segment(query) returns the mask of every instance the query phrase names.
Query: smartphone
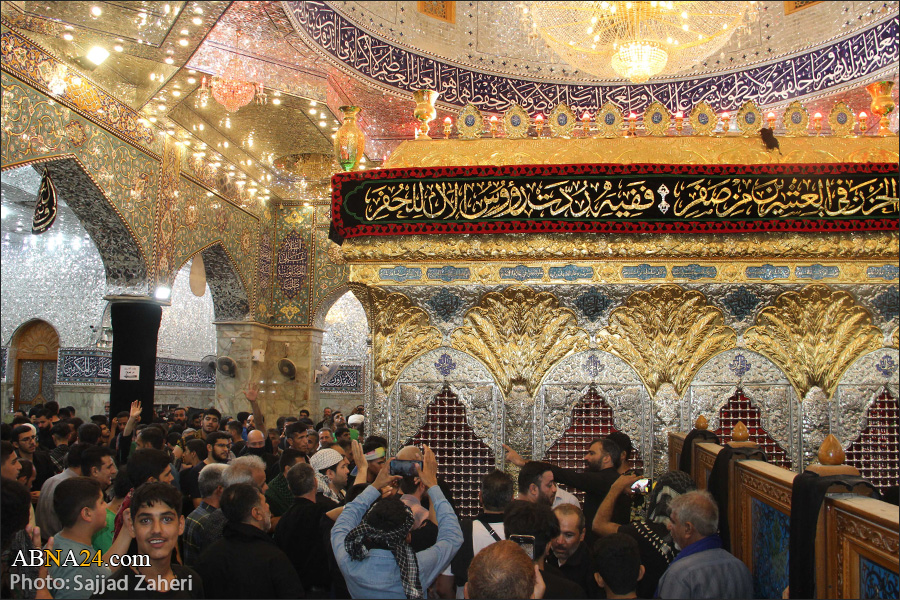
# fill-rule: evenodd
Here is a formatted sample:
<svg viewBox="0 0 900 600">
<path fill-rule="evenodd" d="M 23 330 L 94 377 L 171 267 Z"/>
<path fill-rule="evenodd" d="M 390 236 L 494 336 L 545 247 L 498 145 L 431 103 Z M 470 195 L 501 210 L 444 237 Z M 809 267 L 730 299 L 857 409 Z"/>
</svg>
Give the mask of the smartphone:
<svg viewBox="0 0 900 600">
<path fill-rule="evenodd" d="M 644 477 L 634 482 L 631 487 L 632 492 L 637 493 L 646 493 L 650 490 L 651 486 L 651 479 Z"/>
<path fill-rule="evenodd" d="M 535 560 L 534 552 L 535 550 L 535 537 L 530 535 L 511 535 L 507 538 L 521 547 L 532 560 Z"/>
<path fill-rule="evenodd" d="M 420 471 L 416 469 L 422 469 L 423 463 L 422 461 L 407 460 L 399 460 L 395 459 L 390 462 L 390 475 L 409 476 L 417 476 Z"/>
</svg>

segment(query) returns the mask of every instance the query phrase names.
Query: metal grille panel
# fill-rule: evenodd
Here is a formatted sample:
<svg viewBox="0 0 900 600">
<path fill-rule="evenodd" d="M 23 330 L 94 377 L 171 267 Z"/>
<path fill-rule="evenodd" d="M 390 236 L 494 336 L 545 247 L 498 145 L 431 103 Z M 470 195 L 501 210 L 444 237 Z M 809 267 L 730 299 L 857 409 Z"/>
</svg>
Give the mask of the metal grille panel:
<svg viewBox="0 0 900 600">
<path fill-rule="evenodd" d="M 474 518 L 481 510 L 478 498 L 481 479 L 495 467 L 495 456 L 493 451 L 477 437 L 467 421 L 465 408 L 451 390 L 446 386 L 427 407 L 425 425 L 405 444 L 418 446 L 427 445 L 434 451 L 439 467 L 439 474 L 447 483 L 452 491 L 454 504 L 459 518 Z"/>
<path fill-rule="evenodd" d="M 715 432 L 724 443 L 731 440 L 733 428 L 738 421 L 742 421 L 750 432 L 749 441 L 754 442 L 760 446 L 765 452 L 769 462 L 787 469 L 791 469 L 792 465 L 787 453 L 775 440 L 771 438 L 761 423 L 760 412 L 744 394 L 739 388 L 719 411 L 719 427 Z"/>
<path fill-rule="evenodd" d="M 898 410 L 898 401 L 885 389 L 866 412 L 866 426 L 855 441 L 847 449 L 845 462 L 858 468 L 862 476 L 882 490 L 898 484 L 898 472 L 900 468 L 898 433 L 898 423 L 900 423 L 900 410 Z"/>
<path fill-rule="evenodd" d="M 618 431 L 614 425 L 612 408 L 592 385 L 586 394 L 572 409 L 570 425 L 563 434 L 548 450 L 543 457 L 544 461 L 560 467 L 569 468 L 582 472 L 585 466 L 584 459 L 591 441 Z M 632 467 L 637 470 L 643 470 L 643 462 L 636 449 L 632 459 Z M 577 496 L 583 504 L 585 494 L 577 489 L 560 486 Z"/>
</svg>

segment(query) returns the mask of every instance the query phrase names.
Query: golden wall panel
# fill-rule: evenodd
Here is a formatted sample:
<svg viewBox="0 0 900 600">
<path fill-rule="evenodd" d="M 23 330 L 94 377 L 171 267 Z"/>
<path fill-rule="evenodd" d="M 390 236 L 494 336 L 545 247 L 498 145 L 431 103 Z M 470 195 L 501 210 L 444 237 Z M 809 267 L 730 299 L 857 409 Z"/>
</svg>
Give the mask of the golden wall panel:
<svg viewBox="0 0 900 600">
<path fill-rule="evenodd" d="M 638 137 L 594 138 L 576 140 L 557 138 L 451 140 L 407 141 L 401 143 L 384 164 L 384 168 L 528 164 L 762 164 L 861 162 L 897 162 L 899 157 L 896 137 L 779 137 L 781 153 L 767 151 L 760 137 L 663 136 Z"/>
<path fill-rule="evenodd" d="M 870 313 L 847 292 L 830 290 L 826 285 L 809 285 L 800 292 L 786 292 L 777 298 L 775 306 L 764 308 L 757 317 L 756 324 L 745 332 L 744 339 L 747 348 L 765 355 L 781 368 L 791 382 L 800 399 L 814 387 L 822 388 L 827 399 L 831 397 L 843 372 L 861 356 L 882 347 L 883 333 L 873 325 Z"/>
</svg>

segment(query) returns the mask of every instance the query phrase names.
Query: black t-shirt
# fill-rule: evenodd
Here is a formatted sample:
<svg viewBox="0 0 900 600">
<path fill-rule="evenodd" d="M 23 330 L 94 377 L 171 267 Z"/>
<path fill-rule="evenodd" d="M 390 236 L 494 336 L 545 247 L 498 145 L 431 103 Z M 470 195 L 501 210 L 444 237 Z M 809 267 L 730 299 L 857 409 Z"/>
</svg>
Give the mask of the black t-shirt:
<svg viewBox="0 0 900 600">
<path fill-rule="evenodd" d="M 547 558 L 547 564 L 559 570 L 559 573 L 583 589 L 588 598 L 601 598 L 600 589 L 594 578 L 594 566 L 590 551 L 586 543 L 582 542 L 573 554 L 561 567 L 556 556 L 551 552 Z"/>
<path fill-rule="evenodd" d="M 653 598 L 660 578 L 674 558 L 674 547 L 668 537 L 668 530 L 664 524 L 639 522 L 620 526 L 618 532 L 632 537 L 637 541 L 641 558 L 641 563 L 645 569 L 644 577 L 638 581 L 636 591 L 638 598 Z"/>
<path fill-rule="evenodd" d="M 546 589 L 543 598 L 548 600 L 559 599 L 579 599 L 588 597 L 582 587 L 571 581 L 560 573 L 558 569 L 548 564 L 541 573 Z"/>
<path fill-rule="evenodd" d="M 91 598 L 108 600 L 123 599 L 152 599 L 161 598 L 184 599 L 199 599 L 204 597 L 202 581 L 199 575 L 191 568 L 172 563 L 171 567 L 177 581 L 182 583 L 182 589 L 163 592 L 155 591 L 152 587 L 156 580 L 146 579 L 128 567 L 123 567 L 117 570 L 105 580 L 105 591 L 101 593 L 92 595 Z"/>
<path fill-rule="evenodd" d="M 192 499 L 197 499 L 202 498 L 199 488 L 199 474 L 206 465 L 202 460 L 201 462 L 180 474 L 180 484 L 182 493 Z"/>
</svg>

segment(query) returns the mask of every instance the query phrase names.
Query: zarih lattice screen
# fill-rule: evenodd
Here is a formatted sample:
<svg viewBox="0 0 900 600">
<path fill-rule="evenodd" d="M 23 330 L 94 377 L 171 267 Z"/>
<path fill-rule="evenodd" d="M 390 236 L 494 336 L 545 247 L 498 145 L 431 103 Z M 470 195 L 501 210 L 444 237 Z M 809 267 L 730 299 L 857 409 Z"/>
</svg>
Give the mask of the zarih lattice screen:
<svg viewBox="0 0 900 600">
<path fill-rule="evenodd" d="M 882 491 L 891 486 L 897 486 L 900 469 L 898 430 L 900 426 L 900 411 L 898 411 L 898 401 L 885 389 L 868 410 L 866 416 L 866 425 L 858 437 L 847 449 L 845 462 L 858 468 L 862 476 L 869 480 Z"/>
<path fill-rule="evenodd" d="M 481 479 L 495 467 L 495 456 L 492 450 L 477 437 L 467 421 L 465 408 L 459 401 L 457 396 L 446 386 L 435 398 L 427 408 L 425 425 L 405 444 L 418 446 L 427 445 L 434 451 L 439 467 L 439 474 L 450 487 L 457 514 L 460 518 L 472 518 L 480 512 L 478 497 Z"/>
<path fill-rule="evenodd" d="M 723 443 L 731 441 L 732 431 L 738 421 L 742 421 L 750 432 L 749 441 L 754 442 L 765 452 L 769 462 L 787 469 L 791 469 L 791 462 L 785 450 L 773 439 L 769 435 L 762 425 L 760 417 L 760 410 L 756 408 L 742 390 L 738 389 L 728 400 L 719 412 L 719 427 L 715 432 Z"/>
<path fill-rule="evenodd" d="M 613 410 L 592 385 L 586 394 L 572 409 L 570 425 L 565 432 L 549 449 L 542 460 L 561 467 L 575 469 L 580 472 L 584 470 L 585 465 L 584 458 L 592 441 L 618 431 L 613 424 Z M 643 469 L 643 462 L 637 450 L 635 449 L 630 466 L 635 469 Z M 564 488 L 576 495 L 583 503 L 584 494 L 576 489 Z"/>
</svg>

